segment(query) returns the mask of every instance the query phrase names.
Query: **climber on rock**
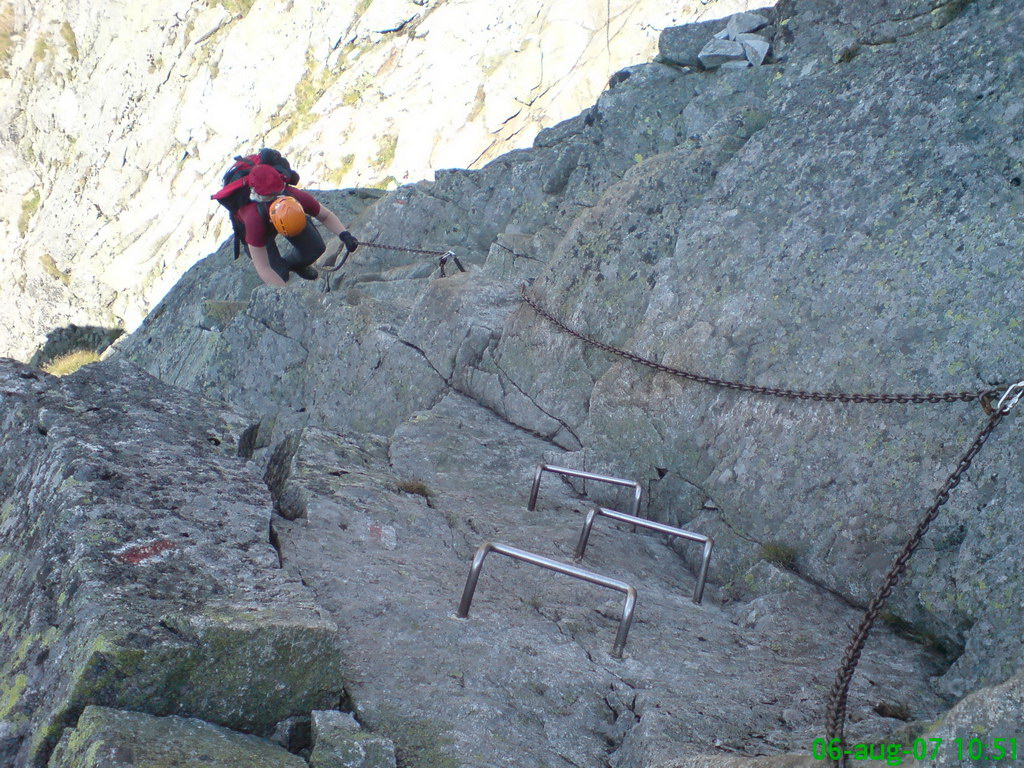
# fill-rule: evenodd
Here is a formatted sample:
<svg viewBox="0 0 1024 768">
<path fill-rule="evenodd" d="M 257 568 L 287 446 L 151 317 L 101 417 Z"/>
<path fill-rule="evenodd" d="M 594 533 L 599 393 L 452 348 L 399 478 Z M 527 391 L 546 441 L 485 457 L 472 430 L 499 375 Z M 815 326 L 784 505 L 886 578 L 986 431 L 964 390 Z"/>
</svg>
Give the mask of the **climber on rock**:
<svg viewBox="0 0 1024 768">
<path fill-rule="evenodd" d="M 245 179 L 251 193 L 251 202 L 238 208 L 237 215 L 244 227 L 245 246 L 261 279 L 268 285 L 284 286 L 293 271 L 304 279 L 316 279 L 319 272 L 311 265 L 324 253 L 326 246 L 315 226 L 307 220 L 312 215 L 340 239 L 350 253 L 356 250 L 358 242 L 335 214 L 317 201 L 312 195 L 289 185 L 278 170 L 268 164 L 256 164 Z M 292 246 L 283 257 L 276 244 L 276 234 L 283 234 Z"/>
</svg>

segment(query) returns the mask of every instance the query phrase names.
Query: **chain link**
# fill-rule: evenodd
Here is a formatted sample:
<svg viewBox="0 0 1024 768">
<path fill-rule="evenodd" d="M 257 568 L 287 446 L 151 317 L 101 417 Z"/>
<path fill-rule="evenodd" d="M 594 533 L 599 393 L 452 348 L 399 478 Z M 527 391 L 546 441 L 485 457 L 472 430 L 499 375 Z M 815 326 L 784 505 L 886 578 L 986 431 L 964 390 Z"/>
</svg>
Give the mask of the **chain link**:
<svg viewBox="0 0 1024 768">
<path fill-rule="evenodd" d="M 831 760 L 842 768 L 846 768 L 844 733 L 849 686 L 871 629 L 883 607 L 927 531 L 989 437 L 1007 413 L 1024 397 L 1024 380 L 1008 388 L 995 406 L 991 405 L 1002 392 L 998 389 L 956 392 L 908 394 L 846 393 L 805 391 L 750 385 L 688 372 L 643 358 L 635 354 L 596 340 L 567 326 L 552 315 L 527 294 L 524 286 L 521 291 L 523 300 L 538 314 L 566 333 L 593 347 L 653 369 L 689 380 L 722 388 L 789 399 L 851 403 L 927 403 L 980 401 L 990 418 L 948 478 L 887 572 L 882 584 L 869 604 L 861 621 L 845 652 L 827 701 L 825 717 L 827 741 L 838 740 L 841 757 Z"/>
<path fill-rule="evenodd" d="M 942 506 L 949 500 L 950 492 L 960 484 L 961 476 L 967 471 L 987 440 L 1009 409 L 1004 407 L 995 411 L 941 488 L 932 505 L 927 511 L 885 575 L 882 585 L 871 600 L 859 625 L 845 652 L 827 701 L 825 720 L 826 724 L 826 738 L 830 744 L 834 738 L 838 740 L 840 759 L 830 758 L 832 762 L 843 768 L 847 766 L 845 751 L 844 730 L 849 687 L 869 633 L 881 610 L 907 566 L 911 557 L 932 523 L 937 517 Z"/>
<path fill-rule="evenodd" d="M 527 295 L 524 287 L 521 293 L 523 300 L 541 316 L 566 333 L 591 346 L 658 371 L 696 382 L 722 388 L 788 399 L 821 402 L 863 403 L 876 404 L 906 404 L 968 402 L 981 401 L 985 404 L 999 394 L 1000 390 L 992 389 L 955 392 L 900 394 L 863 393 L 843 393 L 795 390 L 746 384 L 689 372 L 646 359 L 638 355 L 599 341 L 569 327 L 553 316 L 533 299 Z"/>
<path fill-rule="evenodd" d="M 443 256 L 450 251 L 438 251 L 389 245 L 373 242 L 367 242 L 359 241 L 359 247 L 366 247 L 383 249 L 401 252 L 430 255 Z"/>
<path fill-rule="evenodd" d="M 358 246 L 418 254 L 438 256 L 442 257 L 441 272 L 444 277 L 444 262 L 448 256 L 454 258 L 460 270 L 466 271 L 452 251 L 437 251 L 382 244 L 374 242 L 364 242 L 360 241 Z M 323 276 L 337 272 L 344 266 L 351 252 L 346 250 L 340 262 L 331 266 L 323 266 L 318 269 Z M 329 287 L 325 287 L 324 291 L 329 291 Z M 329 282 L 324 284 L 329 286 Z"/>
</svg>

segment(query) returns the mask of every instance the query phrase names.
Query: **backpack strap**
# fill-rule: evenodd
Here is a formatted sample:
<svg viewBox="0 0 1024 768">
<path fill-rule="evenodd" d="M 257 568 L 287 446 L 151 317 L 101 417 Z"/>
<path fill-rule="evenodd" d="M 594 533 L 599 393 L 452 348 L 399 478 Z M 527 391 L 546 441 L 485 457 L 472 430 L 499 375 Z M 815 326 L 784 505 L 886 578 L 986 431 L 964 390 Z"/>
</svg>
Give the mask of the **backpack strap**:
<svg viewBox="0 0 1024 768">
<path fill-rule="evenodd" d="M 248 186 L 246 177 L 243 176 L 226 184 L 222 189 L 212 195 L 211 198 L 218 201 L 224 200 L 229 197 L 234 193 L 243 188 Z"/>
<path fill-rule="evenodd" d="M 241 246 L 241 242 L 244 238 L 245 234 L 244 224 L 239 220 L 237 216 L 232 215 L 231 219 L 233 230 L 233 257 L 236 261 L 239 258 Z"/>
<path fill-rule="evenodd" d="M 241 243 L 245 236 L 244 224 L 237 215 L 238 209 L 249 201 L 249 191 L 246 176 L 249 171 L 245 171 L 245 175 L 232 181 L 210 197 L 225 207 L 228 211 L 234 237 L 233 252 L 235 259 L 239 258 Z M 236 169 L 232 169 L 226 176 L 232 175 Z"/>
</svg>

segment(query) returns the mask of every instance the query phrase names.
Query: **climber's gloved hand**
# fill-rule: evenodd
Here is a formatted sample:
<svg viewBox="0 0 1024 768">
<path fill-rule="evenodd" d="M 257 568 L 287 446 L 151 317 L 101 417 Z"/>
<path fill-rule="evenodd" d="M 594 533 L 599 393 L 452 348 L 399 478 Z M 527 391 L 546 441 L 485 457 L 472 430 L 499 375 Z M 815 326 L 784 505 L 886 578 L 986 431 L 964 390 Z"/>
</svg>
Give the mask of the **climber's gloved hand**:
<svg viewBox="0 0 1024 768">
<path fill-rule="evenodd" d="M 339 238 L 350 253 L 354 252 L 357 248 L 359 244 L 358 240 L 346 229 L 339 234 Z"/>
</svg>

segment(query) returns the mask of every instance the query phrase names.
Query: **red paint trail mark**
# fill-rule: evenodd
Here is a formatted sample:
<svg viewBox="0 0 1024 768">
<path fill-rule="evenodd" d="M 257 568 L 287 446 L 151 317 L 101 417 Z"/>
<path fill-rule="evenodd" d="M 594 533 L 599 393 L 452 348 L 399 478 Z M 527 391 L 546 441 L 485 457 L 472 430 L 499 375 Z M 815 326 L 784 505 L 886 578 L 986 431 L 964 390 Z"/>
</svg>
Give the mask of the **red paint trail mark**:
<svg viewBox="0 0 1024 768">
<path fill-rule="evenodd" d="M 160 554 L 177 546 L 169 540 L 160 540 L 144 545 L 132 547 L 115 555 L 117 558 L 126 563 L 133 564 L 138 564 L 145 560 Z"/>
</svg>

